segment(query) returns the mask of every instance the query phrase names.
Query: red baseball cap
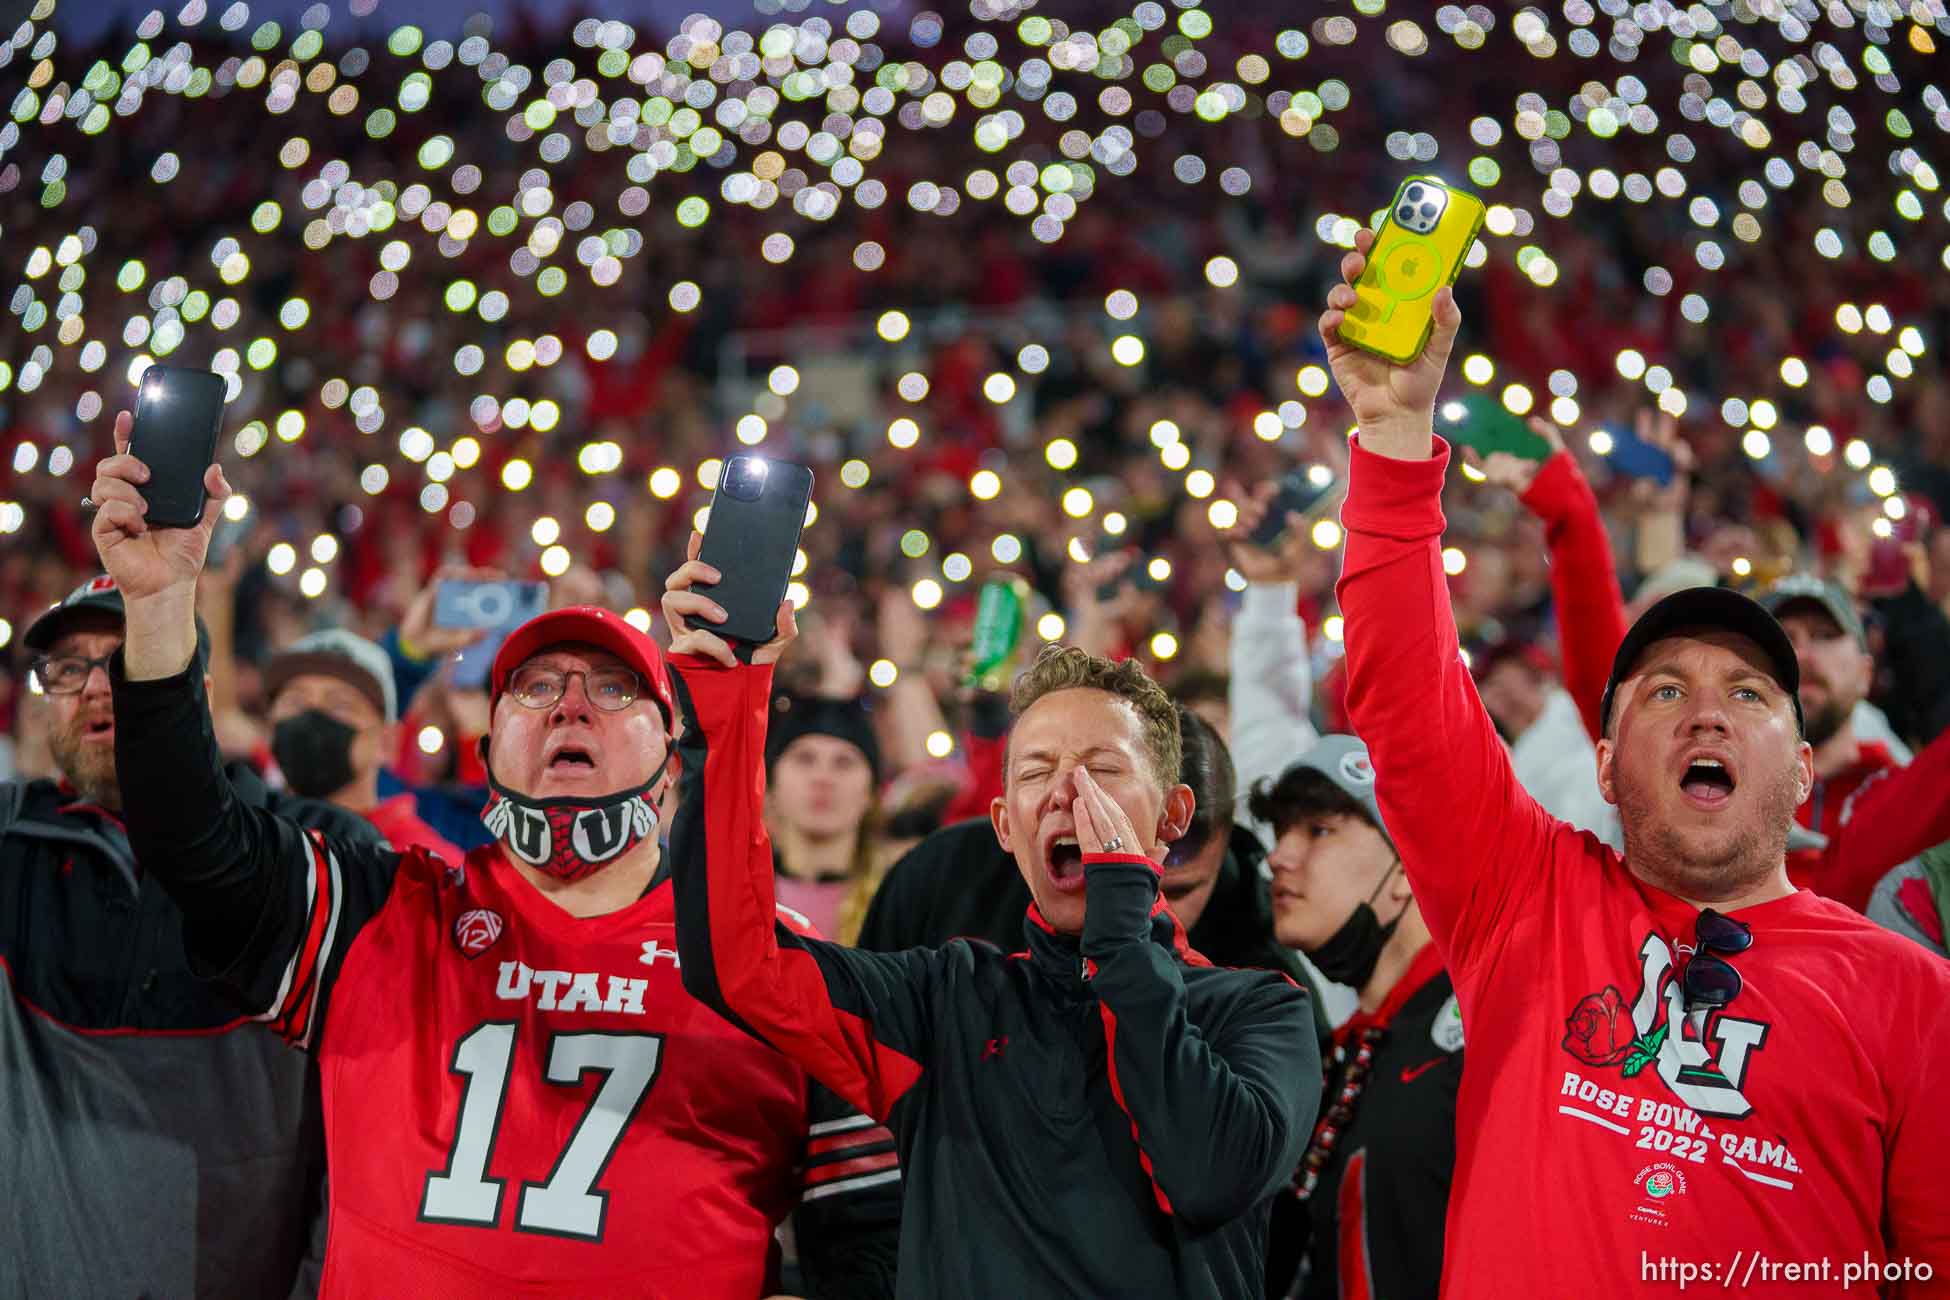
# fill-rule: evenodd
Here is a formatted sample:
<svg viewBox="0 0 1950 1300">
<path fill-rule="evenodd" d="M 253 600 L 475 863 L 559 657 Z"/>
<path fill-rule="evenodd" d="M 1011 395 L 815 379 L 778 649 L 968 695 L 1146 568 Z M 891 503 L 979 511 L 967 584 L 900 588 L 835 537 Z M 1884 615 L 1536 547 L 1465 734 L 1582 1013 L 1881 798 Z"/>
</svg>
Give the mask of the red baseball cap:
<svg viewBox="0 0 1950 1300">
<path fill-rule="evenodd" d="M 617 614 L 603 608 L 585 605 L 561 608 L 534 617 L 510 633 L 495 656 L 490 675 L 490 706 L 499 701 L 513 672 L 532 657 L 554 646 L 585 643 L 613 654 L 641 675 L 662 712 L 668 730 L 674 723 L 674 696 L 664 656 L 654 639 Z"/>
</svg>

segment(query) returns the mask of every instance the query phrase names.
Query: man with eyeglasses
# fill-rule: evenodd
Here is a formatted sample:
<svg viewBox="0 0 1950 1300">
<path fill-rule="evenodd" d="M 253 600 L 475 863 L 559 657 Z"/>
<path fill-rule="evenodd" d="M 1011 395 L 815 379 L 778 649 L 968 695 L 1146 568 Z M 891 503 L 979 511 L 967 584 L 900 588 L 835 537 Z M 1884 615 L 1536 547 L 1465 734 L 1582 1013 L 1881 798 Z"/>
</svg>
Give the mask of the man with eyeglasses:
<svg viewBox="0 0 1950 1300">
<path fill-rule="evenodd" d="M 1833 1293 L 1845 1275 L 1906 1297 L 1950 1294 L 1949 1035 L 1950 963 L 1789 881 L 1784 853 L 1790 824 L 1814 777 L 1803 734 L 1795 650 L 1775 619 L 1751 599 L 1718 588 L 1683 591 L 1647 609 L 1619 647 L 1602 702 L 1597 781 L 1623 822 L 1624 855 L 1546 814 L 1519 785 L 1460 655 L 1441 551 L 1447 446 L 1432 435 L 1433 406 L 1461 320 L 1450 289 L 1435 295 L 1433 335 L 1417 360 L 1398 366 L 1343 343 L 1338 334 L 1373 237 L 1362 231 L 1319 320 L 1332 370 L 1356 417 L 1340 596 L 1349 671 L 1348 712 L 1371 751 L 1380 807 L 1455 985 L 1470 1044 L 1457 1105 L 1457 1166 L 1448 1216 L 1442 1294 L 1449 1297 L 1669 1295 L 1685 1282 L 1742 1288 L 1742 1294 L 1814 1294 L 1778 1271 L 1785 1261 L 1813 1262 Z"/>
<path fill-rule="evenodd" d="M 96 545 L 127 596 L 128 638 L 110 666 L 130 840 L 140 863 L 160 877 L 187 914 L 191 962 L 321 1064 L 331 1195 L 323 1295 L 683 1296 L 751 1300 L 779 1289 L 780 1255 L 773 1231 L 795 1206 L 809 1295 L 835 1297 L 890 1295 L 900 1177 L 890 1135 L 816 1085 L 801 1068 L 725 1023 L 683 990 L 656 809 L 667 780 L 672 689 L 656 642 L 615 613 L 582 605 L 541 614 L 507 636 L 490 670 L 491 726 L 482 748 L 491 792 L 483 818 L 497 840 L 451 863 L 419 847 L 400 853 L 303 833 L 294 823 L 243 806 L 222 776 L 191 655 L 191 594 L 218 510 L 193 529 L 149 529 L 141 514 L 145 468 L 126 453 L 127 422 L 117 420 L 118 450 L 94 481 Z M 215 466 L 206 481 L 214 501 L 229 493 Z"/>
<path fill-rule="evenodd" d="M 247 1019 L 191 971 L 184 950 L 185 917 L 154 874 L 140 870 L 125 834 L 108 666 L 125 633 L 123 595 L 111 577 L 93 578 L 35 619 L 24 635 L 60 779 L 0 784 L 0 1182 L 17 1207 L 0 1217 L 0 1295 L 283 1295 L 299 1276 L 325 1166 L 316 1074 L 306 1056 Z M 269 809 L 348 840 L 377 835 L 356 818 L 328 805 L 271 793 L 241 764 L 231 774 L 240 804 Z M 222 1090 L 183 1089 L 172 1082 L 189 1076 L 227 1079 Z M 201 681 L 207 649 L 199 637 L 189 673 Z"/>
</svg>

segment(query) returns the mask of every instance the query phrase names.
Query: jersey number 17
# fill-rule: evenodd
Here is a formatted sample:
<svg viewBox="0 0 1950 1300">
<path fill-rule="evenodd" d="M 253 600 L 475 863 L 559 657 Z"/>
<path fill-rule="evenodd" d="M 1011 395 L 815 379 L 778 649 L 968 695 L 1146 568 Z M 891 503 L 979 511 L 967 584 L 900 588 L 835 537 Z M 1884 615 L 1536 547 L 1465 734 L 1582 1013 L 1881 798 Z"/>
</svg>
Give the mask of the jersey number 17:
<svg viewBox="0 0 1950 1300">
<path fill-rule="evenodd" d="M 544 1183 L 522 1183 L 516 1230 L 600 1241 L 609 1195 L 595 1188 L 660 1070 L 663 1035 L 586 1032 L 555 1034 L 550 1041 L 544 1077 L 551 1086 L 580 1087 L 586 1074 L 601 1071 L 604 1079 Z M 513 1022 L 485 1022 L 458 1041 L 451 1070 L 467 1079 L 447 1167 L 427 1175 L 420 1216 L 424 1221 L 493 1228 L 499 1223 L 505 1180 L 487 1177 L 510 1082 L 518 1026 Z"/>
</svg>

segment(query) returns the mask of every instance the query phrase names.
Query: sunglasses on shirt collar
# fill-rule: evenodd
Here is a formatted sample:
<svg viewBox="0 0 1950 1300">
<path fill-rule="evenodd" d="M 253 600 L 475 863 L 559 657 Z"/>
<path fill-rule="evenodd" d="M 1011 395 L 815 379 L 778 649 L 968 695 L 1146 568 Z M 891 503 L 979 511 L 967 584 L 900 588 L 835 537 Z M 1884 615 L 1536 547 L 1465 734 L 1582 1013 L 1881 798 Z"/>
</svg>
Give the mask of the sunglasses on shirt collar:
<svg viewBox="0 0 1950 1300">
<path fill-rule="evenodd" d="M 1751 927 L 1707 907 L 1698 914 L 1695 928 L 1696 946 L 1681 972 L 1681 985 L 1687 1010 L 1724 1008 L 1742 991 L 1743 981 L 1737 970 L 1724 958 L 1746 952 L 1754 943 Z"/>
</svg>

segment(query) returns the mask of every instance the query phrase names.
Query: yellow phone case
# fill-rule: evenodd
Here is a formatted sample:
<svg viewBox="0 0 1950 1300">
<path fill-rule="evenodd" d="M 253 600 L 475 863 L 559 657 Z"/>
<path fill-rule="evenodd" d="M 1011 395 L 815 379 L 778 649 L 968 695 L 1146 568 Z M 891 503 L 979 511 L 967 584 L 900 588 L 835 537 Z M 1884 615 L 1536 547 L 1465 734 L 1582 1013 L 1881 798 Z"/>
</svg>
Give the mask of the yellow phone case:
<svg viewBox="0 0 1950 1300">
<path fill-rule="evenodd" d="M 1407 178 L 1397 192 L 1378 231 L 1363 272 L 1355 285 L 1357 303 L 1346 315 L 1338 331 L 1341 338 L 1352 345 L 1401 365 L 1419 357 L 1433 328 L 1432 300 L 1437 289 L 1454 282 L 1482 225 L 1486 210 L 1483 200 L 1427 175 Z"/>
</svg>

